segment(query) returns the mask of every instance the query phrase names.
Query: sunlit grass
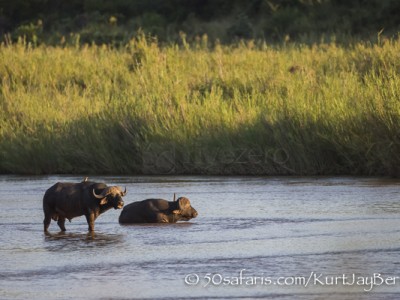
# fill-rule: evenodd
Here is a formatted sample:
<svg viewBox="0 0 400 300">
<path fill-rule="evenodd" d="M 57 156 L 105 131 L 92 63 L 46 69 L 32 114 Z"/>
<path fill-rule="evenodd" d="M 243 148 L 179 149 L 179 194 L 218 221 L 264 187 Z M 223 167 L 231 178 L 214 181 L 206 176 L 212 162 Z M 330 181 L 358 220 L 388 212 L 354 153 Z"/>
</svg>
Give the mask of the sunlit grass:
<svg viewBox="0 0 400 300">
<path fill-rule="evenodd" d="M 153 40 L 141 37 L 133 41 L 123 49 L 114 49 L 105 46 L 55 47 L 44 46 L 32 47 L 23 43 L 0 47 L 0 173 L 189 173 L 212 174 L 357 174 L 398 175 L 400 170 L 399 148 L 400 86 L 400 40 L 389 40 L 375 44 L 360 43 L 346 47 L 333 44 L 273 46 L 250 43 L 231 46 L 216 46 L 212 49 L 199 45 L 172 45 L 161 47 Z"/>
</svg>

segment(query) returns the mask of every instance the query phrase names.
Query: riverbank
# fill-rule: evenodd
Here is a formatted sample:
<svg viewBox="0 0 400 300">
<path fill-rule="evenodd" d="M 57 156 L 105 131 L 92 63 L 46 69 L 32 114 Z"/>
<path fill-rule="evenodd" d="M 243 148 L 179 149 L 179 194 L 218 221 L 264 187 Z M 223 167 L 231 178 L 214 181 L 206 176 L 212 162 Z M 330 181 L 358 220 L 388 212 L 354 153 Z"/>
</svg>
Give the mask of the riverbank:
<svg viewBox="0 0 400 300">
<path fill-rule="evenodd" d="M 206 40 L 191 44 L 161 46 L 154 40 L 141 37 L 131 41 L 126 47 L 117 50 L 107 46 L 50 47 L 46 46 L 32 47 L 24 42 L 0 47 L 0 71 L 1 79 L 0 102 L 0 173 L 39 174 L 59 173 L 166 174 L 324 175 L 331 174 L 384 175 L 400 175 L 400 137 L 399 131 L 400 109 L 399 40 L 384 40 L 375 44 L 361 43 L 341 47 L 334 43 L 309 46 L 296 44 L 277 47 L 249 42 L 231 46 L 217 45 L 210 50 Z"/>
</svg>

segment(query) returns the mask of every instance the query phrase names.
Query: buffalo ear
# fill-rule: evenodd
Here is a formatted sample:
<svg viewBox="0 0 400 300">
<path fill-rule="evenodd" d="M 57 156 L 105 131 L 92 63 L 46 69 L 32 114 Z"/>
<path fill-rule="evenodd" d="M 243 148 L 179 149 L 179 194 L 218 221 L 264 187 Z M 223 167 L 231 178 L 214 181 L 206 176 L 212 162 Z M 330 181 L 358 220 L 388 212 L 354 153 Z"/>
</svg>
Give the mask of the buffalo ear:
<svg viewBox="0 0 400 300">
<path fill-rule="evenodd" d="M 184 197 L 180 197 L 177 201 L 178 201 L 180 211 L 181 210 L 182 210 L 190 208 L 191 205 L 189 199 L 188 199 Z"/>
<path fill-rule="evenodd" d="M 108 203 L 107 197 L 103 198 L 100 200 L 100 205 L 104 205 Z"/>
</svg>

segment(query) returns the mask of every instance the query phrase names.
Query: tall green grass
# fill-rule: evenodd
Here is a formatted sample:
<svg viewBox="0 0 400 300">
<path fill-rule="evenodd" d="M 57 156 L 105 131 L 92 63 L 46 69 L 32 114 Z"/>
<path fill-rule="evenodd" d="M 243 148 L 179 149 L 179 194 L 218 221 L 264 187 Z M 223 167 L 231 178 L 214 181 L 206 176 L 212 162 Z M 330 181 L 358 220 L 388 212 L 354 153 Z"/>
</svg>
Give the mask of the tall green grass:
<svg viewBox="0 0 400 300">
<path fill-rule="evenodd" d="M 333 174 L 400 175 L 400 40 L 385 40 L 374 44 L 360 43 L 344 47 L 333 43 L 309 46 L 297 44 L 274 47 L 264 44 L 244 43 L 232 46 L 207 47 L 207 43 L 160 46 L 155 40 L 139 37 L 122 49 L 103 46 L 52 47 L 48 46 L 31 47 L 24 42 L 0 47 L 0 172 L 31 174 L 54 173 L 188 174 L 299 174 L 304 175 Z"/>
</svg>

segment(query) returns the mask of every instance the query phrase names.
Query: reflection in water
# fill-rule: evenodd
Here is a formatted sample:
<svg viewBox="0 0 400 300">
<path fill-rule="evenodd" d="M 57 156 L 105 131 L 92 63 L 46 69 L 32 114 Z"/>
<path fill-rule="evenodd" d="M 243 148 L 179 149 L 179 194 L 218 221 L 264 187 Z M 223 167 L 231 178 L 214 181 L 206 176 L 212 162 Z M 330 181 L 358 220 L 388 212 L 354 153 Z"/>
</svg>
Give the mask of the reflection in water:
<svg viewBox="0 0 400 300">
<path fill-rule="evenodd" d="M 162 228 L 166 227 L 175 228 L 181 228 L 190 227 L 196 224 L 197 223 L 191 222 L 179 222 L 175 223 L 131 223 L 133 224 L 128 223 L 120 224 L 120 226 L 127 227 L 127 228 L 131 227 L 133 228 L 137 227 L 142 228 L 140 227 L 147 228 Z"/>
<path fill-rule="evenodd" d="M 370 206 L 371 211 L 376 213 L 377 214 L 387 214 L 400 215 L 400 196 L 399 199 L 397 199 L 390 201 L 381 201 L 374 203 L 373 202 Z"/>
<path fill-rule="evenodd" d="M 45 233 L 45 239 L 46 243 L 45 248 L 49 251 L 79 251 L 83 250 L 87 248 L 108 247 L 114 247 L 118 245 L 123 243 L 124 239 L 123 235 L 119 234 L 107 234 L 94 232 L 82 233 L 75 233 L 65 232 L 59 231 L 61 232 L 55 234 L 48 232 Z"/>
</svg>

